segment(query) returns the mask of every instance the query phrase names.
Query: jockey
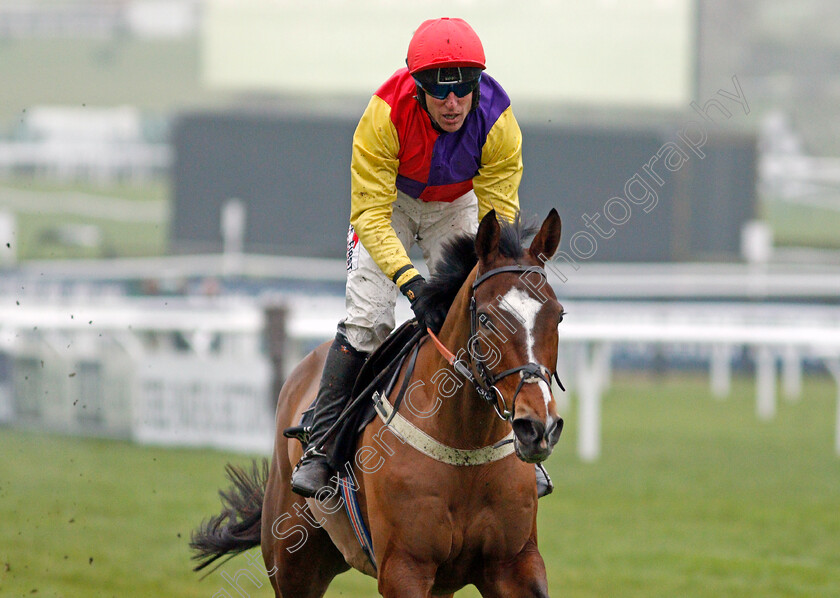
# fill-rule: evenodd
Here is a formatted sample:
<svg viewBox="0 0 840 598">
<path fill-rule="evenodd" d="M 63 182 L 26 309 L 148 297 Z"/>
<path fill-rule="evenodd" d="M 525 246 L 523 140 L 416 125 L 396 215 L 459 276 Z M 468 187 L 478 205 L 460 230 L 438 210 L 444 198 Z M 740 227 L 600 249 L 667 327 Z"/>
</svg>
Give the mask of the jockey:
<svg viewBox="0 0 840 598">
<path fill-rule="evenodd" d="M 340 323 L 324 367 L 308 449 L 292 474 L 292 489 L 307 498 L 329 484 L 332 469 L 322 449 L 327 432 L 346 406 L 356 375 L 369 354 L 380 345 L 395 326 L 394 310 L 398 288 L 409 300 L 419 323 L 438 333 L 446 314 L 429 311 L 422 300 L 427 282 L 409 259 L 408 251 L 416 241 L 431 272 L 446 240 L 461 233 L 475 233 L 480 219 L 493 208 L 502 217 L 512 221 L 519 209 L 518 190 L 522 174 L 521 133 L 502 85 L 485 73 L 485 54 L 479 37 L 465 21 L 453 17 L 423 21 L 409 43 L 405 68 L 396 71 L 373 95 L 356 129 L 353 140 L 351 167 L 351 211 L 347 247 L 346 316 Z M 550 491 L 551 483 L 538 468 L 541 495 Z"/>
</svg>

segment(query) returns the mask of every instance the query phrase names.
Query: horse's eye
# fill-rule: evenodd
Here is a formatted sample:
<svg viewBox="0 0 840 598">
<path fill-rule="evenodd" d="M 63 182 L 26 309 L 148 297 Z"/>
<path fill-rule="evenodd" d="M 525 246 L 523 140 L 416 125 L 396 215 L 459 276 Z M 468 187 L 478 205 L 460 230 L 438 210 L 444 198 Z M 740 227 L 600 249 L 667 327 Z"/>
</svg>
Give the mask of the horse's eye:
<svg viewBox="0 0 840 598">
<path fill-rule="evenodd" d="M 565 316 L 567 312 L 563 311 L 559 313 L 558 318 L 558 324 L 563 322 L 564 316 Z"/>
<path fill-rule="evenodd" d="M 492 331 L 496 331 L 495 327 L 490 320 L 486 313 L 482 312 L 478 312 L 478 319 L 481 325 L 486 327 Z"/>
</svg>

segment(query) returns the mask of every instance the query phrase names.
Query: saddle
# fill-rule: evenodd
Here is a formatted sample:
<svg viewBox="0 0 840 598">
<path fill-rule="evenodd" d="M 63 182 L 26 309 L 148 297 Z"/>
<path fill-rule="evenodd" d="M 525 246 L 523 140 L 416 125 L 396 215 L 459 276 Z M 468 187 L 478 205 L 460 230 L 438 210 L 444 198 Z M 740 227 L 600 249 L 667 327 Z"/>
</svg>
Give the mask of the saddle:
<svg viewBox="0 0 840 598">
<path fill-rule="evenodd" d="M 425 334 L 414 318 L 407 321 L 393 331 L 386 339 L 368 358 L 360 370 L 347 405 L 336 423 L 324 448 L 329 462 L 334 469 L 338 469 L 353 458 L 356 442 L 360 433 L 376 416 L 375 406 L 372 397 L 375 392 L 390 394 L 403 364 L 411 351 L 422 339 Z M 297 438 L 306 450 L 314 415 L 315 406 L 314 401 L 303 413 L 299 425 L 285 429 L 283 435 L 288 438 Z"/>
</svg>

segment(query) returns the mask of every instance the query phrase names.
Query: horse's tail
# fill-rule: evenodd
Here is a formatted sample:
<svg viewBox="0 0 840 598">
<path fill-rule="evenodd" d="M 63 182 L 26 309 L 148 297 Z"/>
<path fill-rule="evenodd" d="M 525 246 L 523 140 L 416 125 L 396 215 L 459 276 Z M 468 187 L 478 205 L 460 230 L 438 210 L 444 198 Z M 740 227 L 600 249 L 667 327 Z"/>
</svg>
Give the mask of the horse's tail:
<svg viewBox="0 0 840 598">
<path fill-rule="evenodd" d="M 198 562 L 193 571 L 199 571 L 226 555 L 230 558 L 260 544 L 261 534 L 261 518 L 263 501 L 268 474 L 268 459 L 263 459 L 261 463 L 253 460 L 250 472 L 243 468 L 227 464 L 226 469 L 227 477 L 233 484 L 227 491 L 219 490 L 223 508 L 221 513 L 205 521 L 192 533 L 190 546 L 195 553 L 192 558 Z"/>
</svg>

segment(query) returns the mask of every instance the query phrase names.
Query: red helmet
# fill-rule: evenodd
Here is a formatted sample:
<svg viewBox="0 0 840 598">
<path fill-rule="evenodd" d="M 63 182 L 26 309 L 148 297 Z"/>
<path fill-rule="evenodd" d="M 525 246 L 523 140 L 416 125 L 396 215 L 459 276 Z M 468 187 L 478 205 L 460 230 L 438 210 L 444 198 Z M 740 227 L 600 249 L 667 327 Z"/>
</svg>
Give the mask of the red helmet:
<svg viewBox="0 0 840 598">
<path fill-rule="evenodd" d="M 460 18 L 441 18 L 424 21 L 416 30 L 409 44 L 406 61 L 409 71 L 412 75 L 425 69 L 445 67 L 473 67 L 485 69 L 485 55 L 481 41 L 470 25 Z"/>
</svg>

